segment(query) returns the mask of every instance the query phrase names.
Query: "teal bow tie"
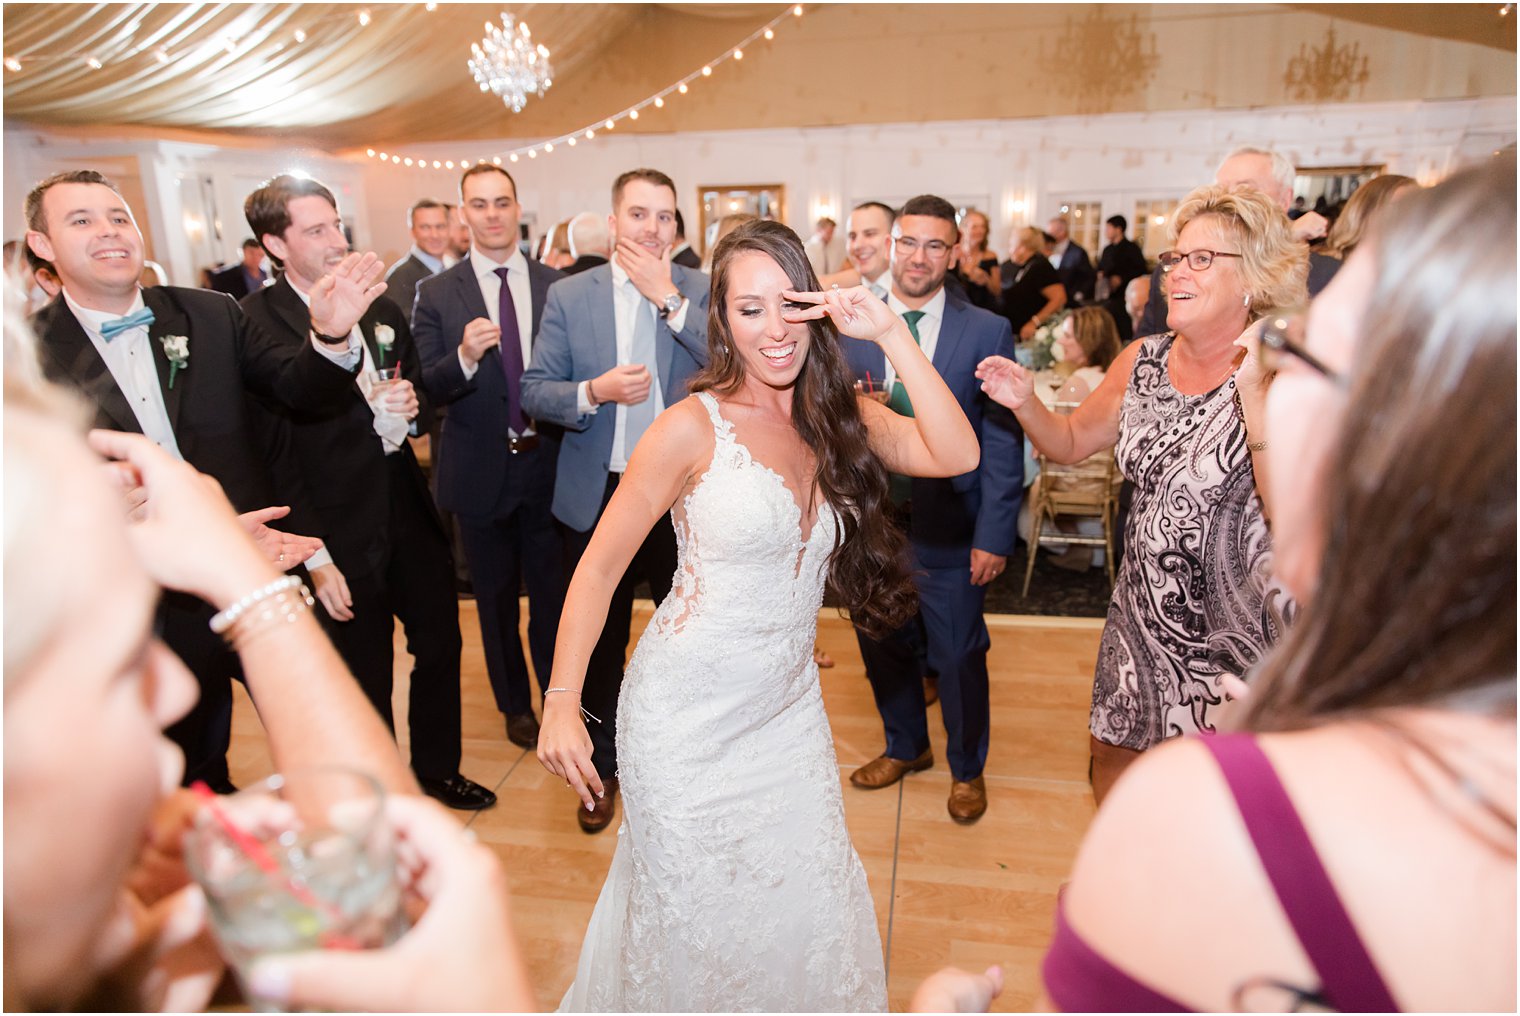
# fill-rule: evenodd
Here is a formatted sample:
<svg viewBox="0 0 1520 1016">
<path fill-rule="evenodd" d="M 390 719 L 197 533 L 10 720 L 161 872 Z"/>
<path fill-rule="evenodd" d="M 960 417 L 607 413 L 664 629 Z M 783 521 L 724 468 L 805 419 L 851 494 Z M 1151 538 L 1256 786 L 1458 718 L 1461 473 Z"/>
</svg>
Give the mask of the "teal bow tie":
<svg viewBox="0 0 1520 1016">
<path fill-rule="evenodd" d="M 100 330 L 104 340 L 109 343 L 117 335 L 123 332 L 139 326 L 147 327 L 152 325 L 155 320 L 154 312 L 145 306 L 124 317 L 107 320 L 102 325 Z"/>
</svg>

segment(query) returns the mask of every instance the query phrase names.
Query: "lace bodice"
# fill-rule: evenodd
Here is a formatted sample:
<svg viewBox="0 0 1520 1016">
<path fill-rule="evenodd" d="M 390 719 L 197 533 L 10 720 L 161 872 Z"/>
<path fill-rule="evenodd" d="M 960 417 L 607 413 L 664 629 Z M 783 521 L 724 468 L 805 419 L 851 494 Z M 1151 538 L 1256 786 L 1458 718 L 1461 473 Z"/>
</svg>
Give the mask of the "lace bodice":
<svg viewBox="0 0 1520 1016">
<path fill-rule="evenodd" d="M 732 423 L 722 416 L 717 400 L 707 391 L 697 395 L 714 424 L 715 444 L 711 463 L 692 491 L 671 511 L 678 547 L 678 568 L 670 597 L 658 609 L 652 623 L 655 630 L 667 635 L 693 624 L 717 627 L 738 620 L 759 635 L 792 635 L 813 632 L 838 525 L 830 504 L 822 501 L 804 542 L 802 510 L 779 474 L 753 458 L 748 448 L 734 437 Z"/>
</svg>

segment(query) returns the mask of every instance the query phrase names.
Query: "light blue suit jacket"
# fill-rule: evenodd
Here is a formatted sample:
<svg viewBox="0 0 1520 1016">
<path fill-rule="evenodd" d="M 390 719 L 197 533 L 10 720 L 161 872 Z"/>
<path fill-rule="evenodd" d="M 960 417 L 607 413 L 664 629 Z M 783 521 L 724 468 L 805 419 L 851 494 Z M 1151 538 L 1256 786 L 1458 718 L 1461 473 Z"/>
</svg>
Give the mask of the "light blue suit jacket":
<svg viewBox="0 0 1520 1016">
<path fill-rule="evenodd" d="M 521 379 L 523 409 L 533 418 L 562 425 L 566 430 L 560 450 L 552 511 L 555 517 L 578 532 L 590 530 L 597 522 L 607 481 L 615 423 L 615 407 L 610 404 L 584 416 L 578 412 L 577 391 L 580 382 L 594 378 L 618 365 L 611 266 L 603 265 L 556 282 L 550 288 L 531 363 Z M 707 327 L 710 285 L 707 275 L 673 264 L 672 281 L 689 301 L 681 332 L 674 332 L 660 320 L 656 337 L 660 387 L 667 408 L 686 397 L 688 379 L 708 362 Z"/>
</svg>

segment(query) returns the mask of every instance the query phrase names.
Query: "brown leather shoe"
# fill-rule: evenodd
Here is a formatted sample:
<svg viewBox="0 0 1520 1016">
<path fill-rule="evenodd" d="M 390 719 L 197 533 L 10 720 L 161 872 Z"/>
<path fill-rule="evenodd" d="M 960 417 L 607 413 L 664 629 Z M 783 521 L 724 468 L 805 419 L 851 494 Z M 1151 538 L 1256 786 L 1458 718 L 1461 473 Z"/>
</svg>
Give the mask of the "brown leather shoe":
<svg viewBox="0 0 1520 1016">
<path fill-rule="evenodd" d="M 979 776 L 968 782 L 954 781 L 948 800 L 947 809 L 952 819 L 961 824 L 968 824 L 977 821 L 987 810 L 987 799 L 984 778 Z"/>
<path fill-rule="evenodd" d="M 925 770 L 933 766 L 932 749 L 926 749 L 920 756 L 910 761 L 904 761 L 892 758 L 884 754 L 860 767 L 850 775 L 850 780 L 853 785 L 865 789 L 880 789 L 892 785 L 908 773 Z"/>
<path fill-rule="evenodd" d="M 933 676 L 926 676 L 923 678 L 924 696 L 926 706 L 931 705 L 938 701 L 939 697 L 938 686 L 938 678 Z"/>
<path fill-rule="evenodd" d="M 585 833 L 593 834 L 605 829 L 611 822 L 615 814 L 618 783 L 616 777 L 603 780 L 605 796 L 595 801 L 594 810 L 588 811 L 578 800 L 577 805 L 577 817 L 581 828 Z"/>
<path fill-rule="evenodd" d="M 535 749 L 540 726 L 531 710 L 525 713 L 515 714 L 506 714 L 506 731 L 508 739 L 511 743 L 523 748 Z"/>
</svg>

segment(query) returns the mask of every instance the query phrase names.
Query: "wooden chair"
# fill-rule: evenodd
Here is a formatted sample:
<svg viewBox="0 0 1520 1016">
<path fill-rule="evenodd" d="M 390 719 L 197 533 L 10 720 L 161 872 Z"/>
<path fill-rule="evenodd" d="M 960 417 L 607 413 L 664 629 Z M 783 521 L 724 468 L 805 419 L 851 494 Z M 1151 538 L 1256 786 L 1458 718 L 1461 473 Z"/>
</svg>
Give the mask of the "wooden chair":
<svg viewBox="0 0 1520 1016">
<path fill-rule="evenodd" d="M 1114 537 L 1118 506 L 1118 492 L 1122 478 L 1116 466 L 1113 449 L 1106 449 L 1076 464 L 1056 464 L 1037 452 L 1040 471 L 1033 494 L 1028 559 L 1022 595 L 1027 596 L 1041 540 L 1047 534 L 1067 544 L 1102 547 L 1105 553 L 1105 564 L 1111 589 L 1115 582 Z M 1102 535 L 1086 535 L 1059 531 L 1057 521 L 1060 517 L 1101 519 Z M 1069 413 L 1076 403 L 1057 403 L 1053 408 L 1056 412 Z"/>
</svg>

